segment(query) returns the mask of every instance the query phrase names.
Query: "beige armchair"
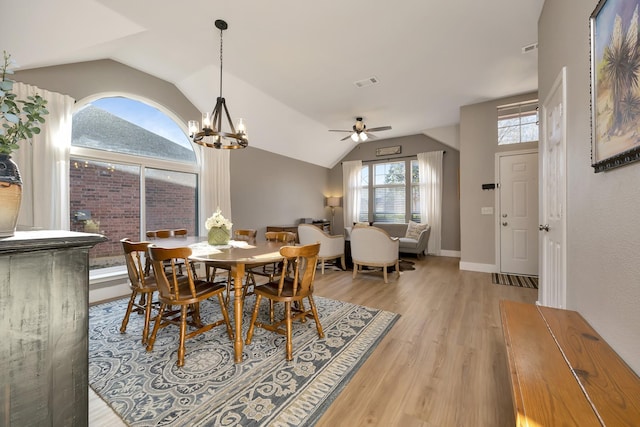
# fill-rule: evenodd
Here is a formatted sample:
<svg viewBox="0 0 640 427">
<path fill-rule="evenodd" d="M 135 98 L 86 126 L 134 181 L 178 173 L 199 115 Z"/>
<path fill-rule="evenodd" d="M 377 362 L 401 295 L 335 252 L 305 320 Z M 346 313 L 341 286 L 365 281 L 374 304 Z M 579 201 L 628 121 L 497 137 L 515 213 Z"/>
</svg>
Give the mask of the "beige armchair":
<svg viewBox="0 0 640 427">
<path fill-rule="evenodd" d="M 310 224 L 300 224 L 298 227 L 298 237 L 301 245 L 307 245 L 319 242 L 320 246 L 318 257 L 321 267 L 321 274 L 324 274 L 325 261 L 340 259 L 343 270 L 346 270 L 344 248 L 345 250 L 345 240 L 343 235 L 330 235 L 321 230 L 320 228 Z"/>
<path fill-rule="evenodd" d="M 382 267 L 383 272 L 384 282 L 388 284 L 387 268 L 394 265 L 399 278 L 399 238 L 390 236 L 387 232 L 379 228 L 370 226 L 364 227 L 355 227 L 350 231 L 351 253 L 354 265 L 353 270 L 353 279 L 357 274 L 361 270 L 363 266 Z"/>
</svg>

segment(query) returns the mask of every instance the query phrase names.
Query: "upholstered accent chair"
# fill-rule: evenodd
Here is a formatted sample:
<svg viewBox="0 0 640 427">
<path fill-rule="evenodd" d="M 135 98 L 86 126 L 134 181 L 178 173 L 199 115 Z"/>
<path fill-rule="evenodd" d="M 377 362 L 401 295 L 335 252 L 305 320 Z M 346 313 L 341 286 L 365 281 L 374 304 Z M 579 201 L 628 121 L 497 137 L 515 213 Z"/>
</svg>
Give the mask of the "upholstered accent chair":
<svg viewBox="0 0 640 427">
<path fill-rule="evenodd" d="M 351 253 L 353 261 L 353 279 L 361 271 L 363 266 L 376 267 L 382 267 L 384 282 L 388 284 L 388 277 L 387 270 L 389 266 L 395 266 L 397 277 L 399 277 L 399 238 L 390 236 L 387 232 L 377 227 L 368 226 L 366 227 L 354 227 L 351 231 L 350 237 L 351 245 Z"/>
<path fill-rule="evenodd" d="M 343 271 L 346 269 L 345 262 L 345 240 L 344 235 L 330 235 L 314 225 L 310 224 L 300 224 L 298 227 L 298 237 L 301 245 L 306 245 L 320 242 L 320 250 L 318 256 L 318 260 L 321 266 L 321 274 L 324 274 L 325 262 L 333 260 L 340 259 Z"/>
</svg>

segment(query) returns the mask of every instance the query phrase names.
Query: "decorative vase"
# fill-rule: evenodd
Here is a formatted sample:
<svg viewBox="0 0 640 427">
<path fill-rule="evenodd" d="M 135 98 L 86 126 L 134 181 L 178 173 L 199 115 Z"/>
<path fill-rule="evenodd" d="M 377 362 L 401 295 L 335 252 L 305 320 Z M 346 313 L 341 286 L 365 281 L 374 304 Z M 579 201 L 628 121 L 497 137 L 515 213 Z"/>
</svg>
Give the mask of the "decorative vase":
<svg viewBox="0 0 640 427">
<path fill-rule="evenodd" d="M 228 244 L 230 238 L 230 234 L 229 230 L 225 227 L 212 227 L 208 232 L 208 243 L 211 245 L 223 245 Z"/>
<path fill-rule="evenodd" d="M 0 154 L 0 237 L 9 237 L 15 235 L 16 226 L 22 198 L 22 183 L 18 167 L 7 154 Z"/>
</svg>

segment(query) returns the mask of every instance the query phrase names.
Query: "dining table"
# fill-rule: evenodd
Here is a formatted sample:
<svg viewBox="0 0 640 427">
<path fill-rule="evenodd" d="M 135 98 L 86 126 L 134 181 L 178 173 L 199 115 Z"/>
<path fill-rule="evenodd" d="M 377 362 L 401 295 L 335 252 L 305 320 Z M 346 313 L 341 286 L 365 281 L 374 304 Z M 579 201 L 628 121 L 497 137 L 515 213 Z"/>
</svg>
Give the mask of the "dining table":
<svg viewBox="0 0 640 427">
<path fill-rule="evenodd" d="M 260 241 L 250 244 L 245 241 L 238 241 L 230 240 L 226 245 L 208 245 L 207 237 L 185 236 L 151 241 L 155 246 L 168 248 L 183 247 L 189 247 L 193 254 L 189 257 L 190 261 L 210 263 L 213 267 L 223 267 L 230 268 L 233 279 L 234 293 L 234 360 L 236 364 L 242 362 L 243 341 L 242 336 L 243 302 L 243 280 L 247 266 L 282 261 L 283 257 L 280 253 L 280 248 L 287 244 L 282 242 Z"/>
</svg>

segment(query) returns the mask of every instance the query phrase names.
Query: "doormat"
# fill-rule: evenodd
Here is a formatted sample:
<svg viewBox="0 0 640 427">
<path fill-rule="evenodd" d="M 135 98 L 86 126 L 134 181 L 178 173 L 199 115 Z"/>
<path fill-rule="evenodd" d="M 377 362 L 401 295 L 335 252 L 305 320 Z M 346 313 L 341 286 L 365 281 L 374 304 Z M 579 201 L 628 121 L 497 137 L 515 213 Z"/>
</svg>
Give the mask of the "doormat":
<svg viewBox="0 0 640 427">
<path fill-rule="evenodd" d="M 524 276 L 507 274 L 497 273 L 492 273 L 492 284 L 514 286 L 528 288 L 538 289 L 538 276 Z"/>
</svg>

